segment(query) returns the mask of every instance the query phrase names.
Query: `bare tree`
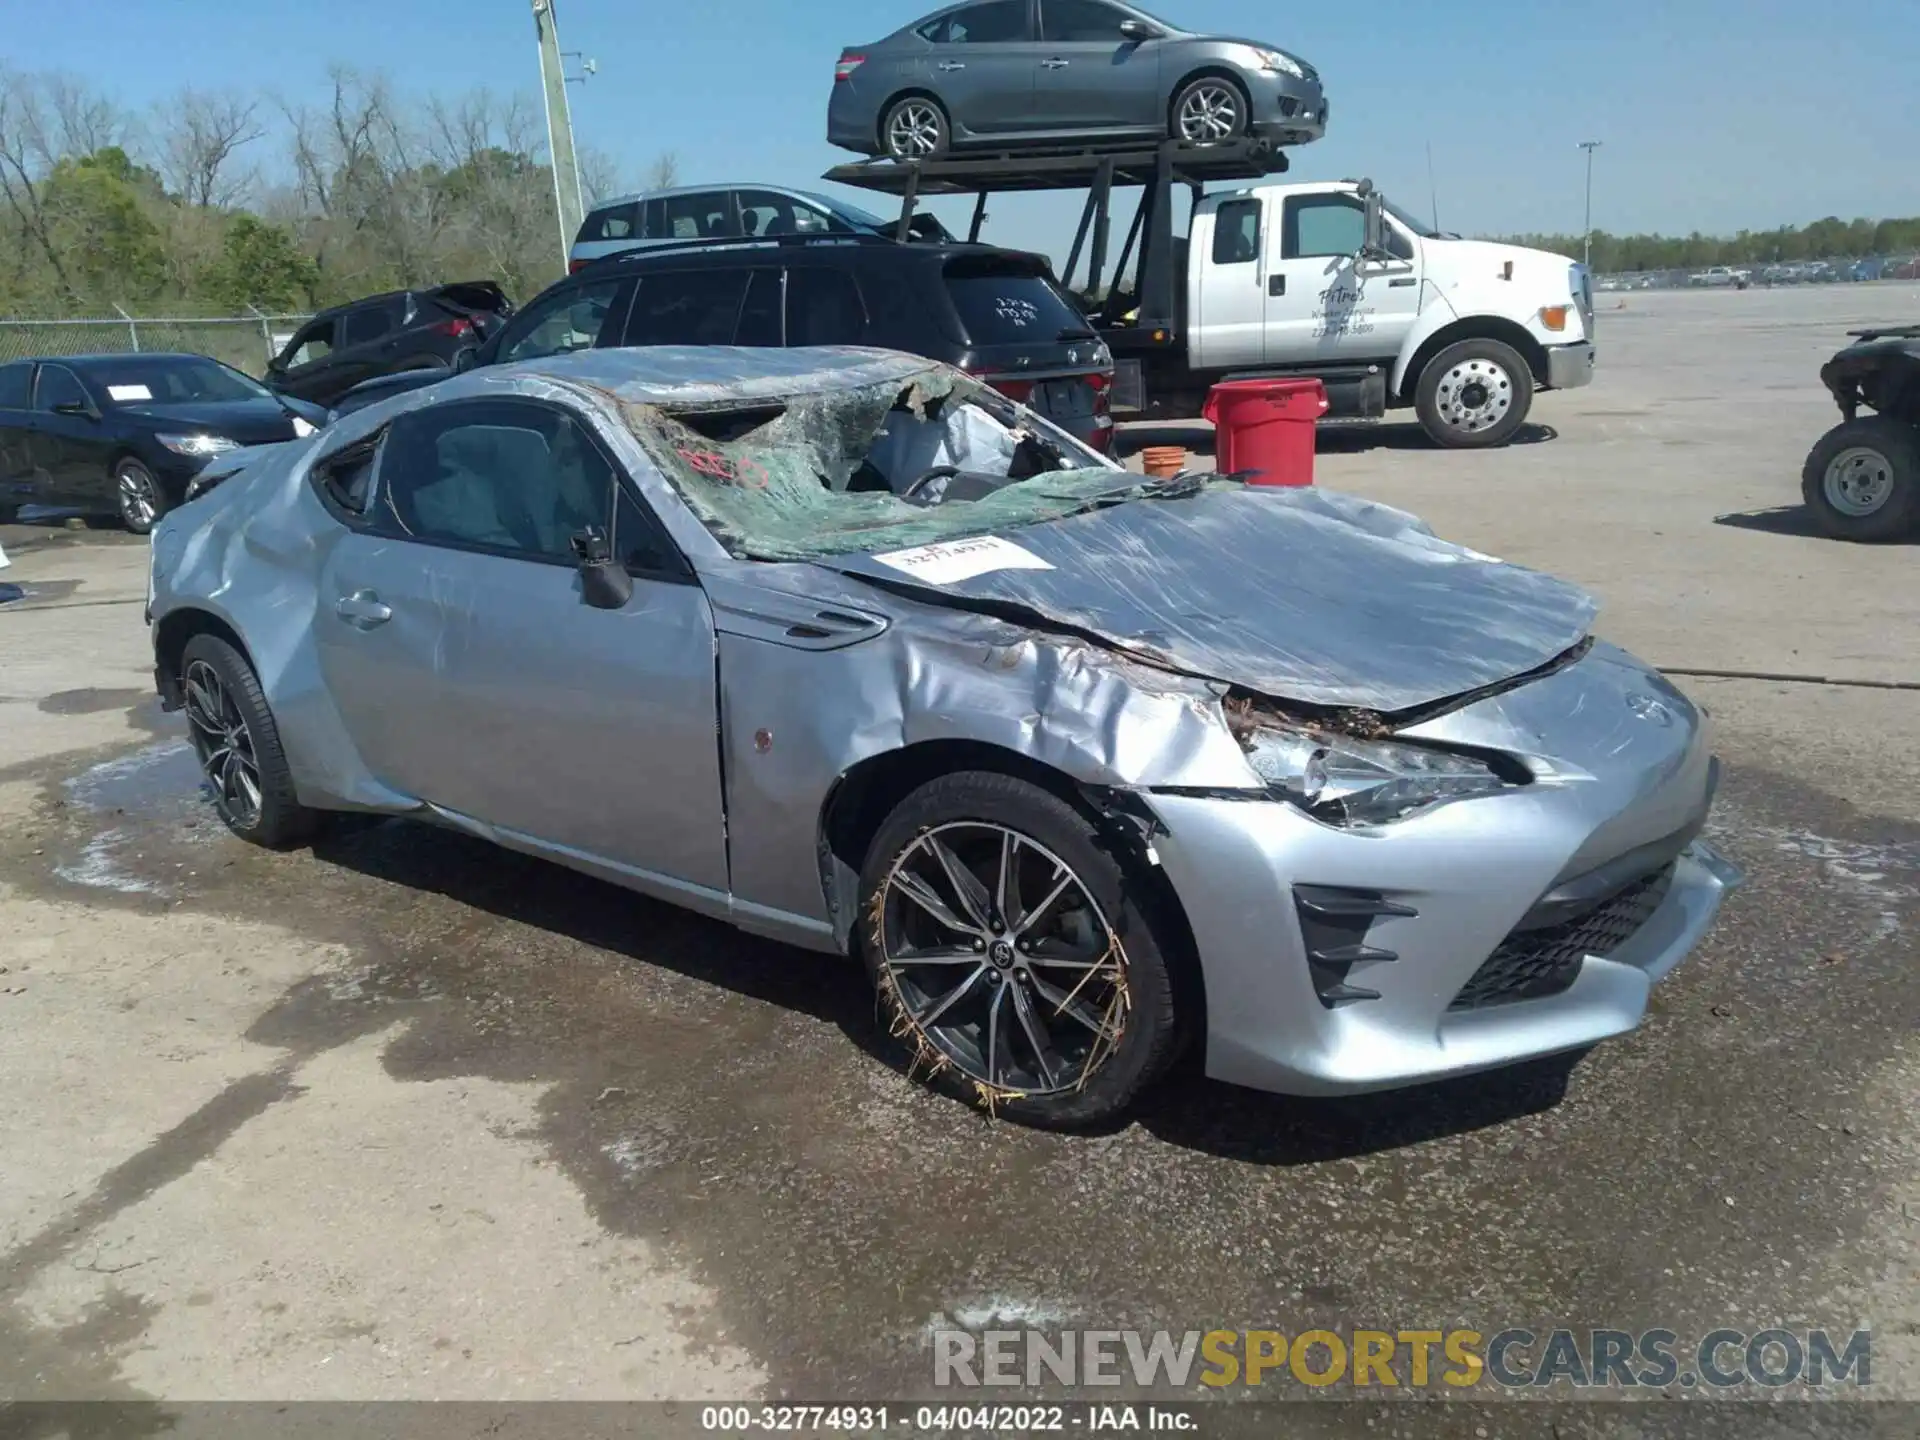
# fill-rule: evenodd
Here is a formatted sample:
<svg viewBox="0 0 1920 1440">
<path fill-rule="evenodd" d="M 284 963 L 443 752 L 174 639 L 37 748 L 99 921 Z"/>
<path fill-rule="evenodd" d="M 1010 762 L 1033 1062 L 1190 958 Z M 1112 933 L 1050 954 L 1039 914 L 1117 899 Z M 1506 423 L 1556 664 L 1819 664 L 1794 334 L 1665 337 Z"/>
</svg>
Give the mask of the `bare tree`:
<svg viewBox="0 0 1920 1440">
<path fill-rule="evenodd" d="M 60 292 L 70 300 L 78 297 L 52 234 L 52 224 L 42 203 L 41 183 L 62 152 L 57 121 L 44 82 L 37 77 L 8 69 L 0 71 L 0 190 L 24 240 L 44 255 Z M 24 274 L 24 261 L 17 268 Z"/>
<path fill-rule="evenodd" d="M 656 190 L 673 188 L 679 183 L 680 169 L 676 153 L 669 151 L 659 154 L 652 163 L 647 173 L 647 188 Z"/>
<path fill-rule="evenodd" d="M 258 102 L 233 93 L 215 94 L 187 88 L 168 106 L 157 108 L 154 124 L 159 134 L 160 168 L 167 185 L 190 206 L 225 209 L 234 204 L 252 187 L 257 173 L 236 163 L 236 153 L 265 134 L 257 119 Z"/>
<path fill-rule="evenodd" d="M 70 76 L 54 75 L 44 78 L 42 85 L 53 124 L 54 153 L 46 158 L 49 164 L 63 157 L 82 157 L 111 146 L 127 147 L 132 135 L 132 119 L 108 98 L 88 89 L 84 83 Z"/>
</svg>

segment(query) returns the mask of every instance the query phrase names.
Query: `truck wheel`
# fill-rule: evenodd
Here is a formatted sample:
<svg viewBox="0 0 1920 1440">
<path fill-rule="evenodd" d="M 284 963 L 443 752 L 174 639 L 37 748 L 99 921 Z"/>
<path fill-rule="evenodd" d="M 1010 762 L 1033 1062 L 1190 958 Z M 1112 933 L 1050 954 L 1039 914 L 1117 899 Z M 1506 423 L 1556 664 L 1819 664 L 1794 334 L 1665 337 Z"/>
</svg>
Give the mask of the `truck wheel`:
<svg viewBox="0 0 1920 1440">
<path fill-rule="evenodd" d="M 1858 541 L 1889 541 L 1920 531 L 1920 428 L 1882 415 L 1856 419 L 1832 428 L 1812 448 L 1803 467 L 1803 498 L 1820 529 L 1830 537 Z"/>
<path fill-rule="evenodd" d="M 1512 347 L 1496 340 L 1475 338 L 1449 346 L 1432 359 L 1421 372 L 1415 393 L 1416 412 L 1429 438 L 1444 448 L 1486 448 L 1505 444 L 1524 423 L 1530 410 L 1534 382 L 1532 372 L 1523 357 Z"/>
</svg>

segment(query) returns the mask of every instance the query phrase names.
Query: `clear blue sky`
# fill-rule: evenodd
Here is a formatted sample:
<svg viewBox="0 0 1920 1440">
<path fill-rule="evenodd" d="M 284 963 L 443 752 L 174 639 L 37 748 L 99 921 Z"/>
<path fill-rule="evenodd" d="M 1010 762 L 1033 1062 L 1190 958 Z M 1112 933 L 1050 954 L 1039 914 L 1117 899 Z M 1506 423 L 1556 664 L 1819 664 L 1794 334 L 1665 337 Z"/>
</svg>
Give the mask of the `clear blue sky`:
<svg viewBox="0 0 1920 1440">
<path fill-rule="evenodd" d="M 1582 138 L 1603 139 L 1594 174 L 1595 227 L 1616 231 L 1725 232 L 1821 218 L 1920 214 L 1920 0 L 1854 0 L 1828 7 L 1797 0 L 1620 0 L 1606 6 L 1557 0 L 1412 0 L 1284 5 L 1265 0 L 1169 0 L 1146 7 L 1183 26 L 1269 40 L 1307 57 L 1324 75 L 1335 112 L 1329 137 L 1294 153 L 1297 178 L 1368 174 L 1417 213 L 1428 209 L 1426 144 L 1431 141 L 1442 225 L 1465 232 L 1578 231 L 1582 222 Z M 937 6 L 914 0 L 558 0 L 562 42 L 599 60 L 598 77 L 571 90 L 576 134 L 637 179 L 657 152 L 677 153 L 684 182 L 752 180 L 807 185 L 844 156 L 822 139 L 833 63 L 843 44 L 872 41 Z M 455 92 L 476 82 L 538 94 L 530 0 L 68 0 L 61 6 L 0 0 L 6 59 L 23 68 L 71 71 L 138 108 L 186 82 L 317 101 L 331 60 L 384 69 L 406 90 Z M 1077 206 L 1064 196 L 1000 200 L 988 238 L 1060 252 Z M 257 149 L 277 166 L 278 137 Z M 952 224 L 965 202 L 940 203 Z"/>
</svg>

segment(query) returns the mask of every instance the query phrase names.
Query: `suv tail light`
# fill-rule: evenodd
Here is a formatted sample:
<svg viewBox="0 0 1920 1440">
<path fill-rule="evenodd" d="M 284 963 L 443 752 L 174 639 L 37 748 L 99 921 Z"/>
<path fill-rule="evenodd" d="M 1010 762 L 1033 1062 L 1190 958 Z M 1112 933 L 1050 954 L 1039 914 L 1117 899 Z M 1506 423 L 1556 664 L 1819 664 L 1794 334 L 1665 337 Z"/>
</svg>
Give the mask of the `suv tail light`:
<svg viewBox="0 0 1920 1440">
<path fill-rule="evenodd" d="M 431 327 L 432 332 L 452 338 L 458 338 L 475 332 L 475 327 L 470 319 L 463 317 L 457 317 L 437 324 Z"/>
<path fill-rule="evenodd" d="M 835 68 L 835 83 L 849 81 L 857 69 L 866 62 L 863 54 L 844 50 Z"/>
<path fill-rule="evenodd" d="M 570 275 L 577 272 L 591 262 L 586 260 L 576 258 L 570 260 L 568 266 L 568 274 Z"/>
</svg>

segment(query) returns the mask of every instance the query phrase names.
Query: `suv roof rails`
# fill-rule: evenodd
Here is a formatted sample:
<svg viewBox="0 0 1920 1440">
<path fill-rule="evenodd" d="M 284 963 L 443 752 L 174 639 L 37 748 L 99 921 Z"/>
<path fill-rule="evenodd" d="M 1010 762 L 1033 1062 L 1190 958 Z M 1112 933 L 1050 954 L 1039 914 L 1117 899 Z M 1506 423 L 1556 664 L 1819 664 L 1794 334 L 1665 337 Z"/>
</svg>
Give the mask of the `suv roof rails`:
<svg viewBox="0 0 1920 1440">
<path fill-rule="evenodd" d="M 771 249 L 799 248 L 816 245 L 895 246 L 901 242 L 881 235 L 859 232 L 827 233 L 762 236 L 704 237 L 638 246 L 599 257 L 583 264 L 574 273 L 658 255 L 761 247 Z"/>
</svg>

